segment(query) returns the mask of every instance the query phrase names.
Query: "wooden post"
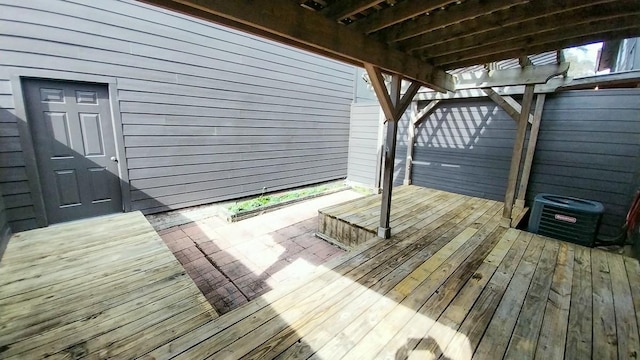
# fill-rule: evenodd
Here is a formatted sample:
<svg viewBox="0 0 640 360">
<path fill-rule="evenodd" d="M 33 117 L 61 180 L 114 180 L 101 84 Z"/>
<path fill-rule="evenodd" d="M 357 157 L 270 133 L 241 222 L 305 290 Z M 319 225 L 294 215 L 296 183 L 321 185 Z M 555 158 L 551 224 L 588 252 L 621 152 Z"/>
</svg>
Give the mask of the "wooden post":
<svg viewBox="0 0 640 360">
<path fill-rule="evenodd" d="M 530 111 L 534 93 L 534 85 L 527 85 L 525 89 L 520 116 L 518 123 L 517 131 L 513 149 L 505 199 L 503 214 L 501 225 L 505 227 L 511 227 L 512 212 L 520 167 L 522 157 L 522 153 L 528 122 L 528 118 Z"/>
<path fill-rule="evenodd" d="M 405 185 L 411 185 L 412 162 L 414 149 L 416 126 L 418 111 L 417 101 L 413 101 L 411 105 L 411 116 L 407 131 L 407 151 L 405 169 L 405 175 L 403 183 Z"/>
<path fill-rule="evenodd" d="M 385 164 L 382 177 L 382 183 L 383 187 L 382 194 L 382 200 L 380 218 L 380 224 L 378 230 L 378 236 L 386 239 L 390 238 L 390 215 L 391 199 L 393 183 L 393 174 L 395 159 L 398 118 L 387 118 L 386 137 L 384 152 Z M 401 77 L 393 74 L 390 92 L 391 94 L 391 102 L 393 109 L 399 102 Z"/>
<path fill-rule="evenodd" d="M 396 148 L 397 126 L 398 119 L 401 117 L 420 87 L 418 83 L 413 82 L 401 99 L 400 94 L 401 76 L 394 74 L 392 77 L 391 88 L 388 92 L 380 69 L 370 64 L 365 64 L 365 68 L 371 80 L 372 85 L 382 108 L 386 119 L 387 129 L 384 151 L 384 166 L 382 178 L 382 197 L 380 217 L 380 225 L 378 229 L 378 236 L 384 238 L 390 238 L 390 213 L 395 152 Z"/>
<path fill-rule="evenodd" d="M 538 94 L 536 98 L 536 103 L 533 117 L 533 121 L 530 133 L 525 159 L 523 166 L 521 177 L 515 204 L 516 207 L 522 209 L 524 206 L 525 198 L 531 171 L 532 163 L 535 152 L 540 125 L 546 94 Z"/>
<path fill-rule="evenodd" d="M 428 117 L 437 107 L 441 100 L 433 100 L 418 112 L 417 109 L 417 101 L 412 103 L 411 120 L 408 129 L 408 143 L 406 163 L 404 185 L 408 185 L 411 184 L 412 167 L 412 159 L 414 150 L 415 136 L 417 130 L 422 121 Z"/>
</svg>

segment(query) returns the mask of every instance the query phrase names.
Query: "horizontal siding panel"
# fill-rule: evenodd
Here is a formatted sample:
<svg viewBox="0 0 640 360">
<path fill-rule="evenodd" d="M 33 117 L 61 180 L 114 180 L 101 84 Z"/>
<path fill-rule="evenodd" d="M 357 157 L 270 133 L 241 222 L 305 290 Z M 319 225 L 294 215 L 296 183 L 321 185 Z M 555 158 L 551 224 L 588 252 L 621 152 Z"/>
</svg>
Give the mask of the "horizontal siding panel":
<svg viewBox="0 0 640 360">
<path fill-rule="evenodd" d="M 13 233 L 33 229 L 37 227 L 38 227 L 38 225 L 35 219 L 36 218 L 28 218 L 30 219 L 10 221 L 10 225 L 12 232 Z"/>
<path fill-rule="evenodd" d="M 24 167 L 12 167 L 8 168 L 2 168 L 2 183 L 10 182 L 21 181 L 26 181 L 27 179 L 26 171 Z"/>
<path fill-rule="evenodd" d="M 596 170 L 619 171 L 624 172 L 633 171 L 633 167 L 628 166 L 636 160 L 636 156 L 624 156 L 605 154 L 582 153 L 570 152 L 548 151 L 539 148 L 536 149 L 535 158 L 537 162 L 551 165 L 568 166 L 575 166 L 576 164 Z"/>
<path fill-rule="evenodd" d="M 162 197 L 173 196 L 195 192 L 212 190 L 217 190 L 232 186 L 243 186 L 244 192 L 248 189 L 254 191 L 262 191 L 262 187 L 267 187 L 267 191 L 272 186 L 284 184 L 292 178 L 299 176 L 293 171 L 282 171 L 275 176 L 272 174 L 267 174 L 253 177 L 249 176 L 231 181 L 228 179 L 221 179 L 209 181 L 152 188 L 143 191 L 137 190 L 132 191 L 132 201 L 138 201 L 148 199 L 161 199 Z M 328 167 L 324 169 L 312 169 L 305 175 L 300 176 L 296 181 L 307 181 L 312 180 L 320 175 L 334 174 L 331 177 L 342 177 L 339 173 L 343 168 L 341 167 Z"/>
<path fill-rule="evenodd" d="M 125 136 L 149 136 L 160 137 L 183 136 L 199 136 L 222 137 L 255 136 L 278 136 L 283 134 L 287 134 L 291 136 L 301 136 L 310 134 L 310 130 L 305 128 L 273 127 L 242 127 L 238 126 L 228 127 L 215 126 L 201 127 L 179 126 L 163 126 L 141 125 L 123 125 L 123 132 Z M 313 130 L 314 134 L 318 136 L 331 135 L 340 135 L 342 136 L 346 133 L 345 129 L 336 129 L 319 127 Z"/>
<path fill-rule="evenodd" d="M 12 95 L 12 90 L 10 81 L 4 80 L 0 80 L 0 95 Z"/>
<path fill-rule="evenodd" d="M 5 196 L 9 195 L 20 194 L 25 194 L 30 192 L 29 183 L 25 179 L 20 181 L 14 181 L 12 182 L 8 181 L 1 184 L 2 192 Z"/>
<path fill-rule="evenodd" d="M 548 151 L 571 153 L 596 154 L 605 154 L 617 156 L 628 157 L 636 156 L 638 152 L 638 148 L 636 145 L 604 143 L 589 143 L 585 147 L 585 143 L 565 141 L 549 141 L 543 138 L 539 138 L 537 145 L 538 148 Z"/>
<path fill-rule="evenodd" d="M 207 99 L 155 94 L 140 93 L 140 96 L 133 97 L 133 100 L 121 100 L 121 111 L 126 112 L 136 112 L 162 114 L 171 114 L 184 108 L 189 107 L 203 114 L 210 115 L 219 109 L 224 111 L 235 110 L 244 111 L 247 107 L 246 103 L 235 101 L 218 100 L 214 101 Z M 348 116 L 348 111 L 345 109 L 330 109 L 314 108 L 291 105 L 272 105 L 262 104 L 256 106 L 256 111 L 262 112 L 289 113 L 294 114 L 328 116 L 335 117 Z M 170 112 L 162 112 L 162 109 L 171 109 Z M 136 106 L 141 106 L 142 110 L 137 110 Z M 155 107 L 155 111 L 150 109 Z"/>
<path fill-rule="evenodd" d="M 314 164 L 304 163 L 295 163 L 285 169 L 273 166 L 263 168 L 261 172 L 257 172 L 255 168 L 243 169 L 236 170 L 232 172 L 223 170 L 214 172 L 193 173 L 181 175 L 167 176 L 152 178 L 135 179 L 131 181 L 132 187 L 136 190 L 145 191 L 152 188 L 193 183 L 218 180 L 225 180 L 231 182 L 237 181 L 238 179 L 246 177 L 251 177 L 255 179 L 261 179 L 261 177 L 268 178 L 290 177 L 286 174 L 293 176 L 292 174 L 305 174 L 311 171 L 310 169 L 319 169 L 320 167 Z M 346 172 L 346 164 L 325 164 L 324 170 L 337 170 L 344 169 Z"/>
<path fill-rule="evenodd" d="M 21 167 L 25 166 L 24 155 L 20 150 L 16 152 L 0 152 L 0 168 L 17 167 Z M 0 141 L 4 141 L 4 139 L 0 137 Z"/>
<path fill-rule="evenodd" d="M 283 112 L 271 111 L 265 111 L 258 109 L 236 109 L 218 108 L 194 106 L 171 105 L 148 103 L 141 103 L 121 102 L 121 112 L 129 113 L 169 115 L 192 116 L 209 116 L 214 115 L 218 117 L 235 118 L 243 118 L 248 119 L 252 118 L 259 119 L 281 119 L 284 114 L 295 114 L 297 118 L 303 117 L 314 118 L 312 117 L 325 118 L 323 117 L 332 118 L 341 117 L 344 113 L 329 110 L 325 111 L 318 111 L 310 110 L 306 114 L 301 110 L 295 111 L 291 109 Z"/>
<path fill-rule="evenodd" d="M 7 208 L 16 208 L 30 205 L 33 203 L 31 197 L 31 196 L 28 192 L 27 194 L 5 195 L 4 196 L 4 201 Z"/>
<path fill-rule="evenodd" d="M 10 94 L 0 94 L 0 109 L 13 108 L 15 107 L 14 103 L 13 98 Z"/>
<path fill-rule="evenodd" d="M 324 135 L 322 140 L 317 137 L 304 135 L 294 136 L 281 135 L 275 136 L 249 136 L 235 137 L 193 136 L 170 136 L 166 137 L 150 136 L 127 136 L 125 139 L 125 146 L 129 147 L 138 146 L 172 146 L 189 145 L 193 146 L 200 145 L 225 145 L 248 144 L 267 144 L 273 142 L 304 143 L 313 146 L 313 142 L 334 141 L 347 141 L 349 136 L 345 135 Z"/>
<path fill-rule="evenodd" d="M 168 166 L 178 166 L 200 164 L 208 164 L 224 162 L 244 162 L 250 165 L 249 161 L 260 160 L 289 159 L 293 154 L 289 151 L 274 151 L 270 152 L 261 152 L 233 153 L 222 155 L 215 154 L 207 155 L 170 156 L 158 157 L 136 158 L 128 160 L 129 169 L 150 168 Z M 330 148 L 326 149 L 303 149 L 293 152 L 298 157 L 317 155 L 333 156 L 335 158 L 343 158 L 347 152 L 346 148 Z"/>
<path fill-rule="evenodd" d="M 335 154 L 329 154 L 327 155 L 320 155 L 293 157 L 245 161 L 231 161 L 192 165 L 137 169 L 130 169 L 129 176 L 131 180 L 135 180 L 145 178 L 160 177 L 165 176 L 193 174 L 207 172 L 213 172 L 228 171 L 232 175 L 234 171 L 241 172 L 249 172 L 253 170 L 259 173 L 265 168 L 272 167 L 277 167 L 284 171 L 289 169 L 298 167 L 298 164 L 304 164 L 308 168 L 310 161 L 316 167 L 321 167 L 327 165 L 332 165 L 336 163 L 336 158 Z"/>
<path fill-rule="evenodd" d="M 20 138 L 18 137 L 2 137 L 0 143 L 0 152 L 14 152 L 21 151 L 21 147 Z"/>
<path fill-rule="evenodd" d="M 204 116 L 159 115 L 151 114 L 122 113 L 122 121 L 124 125 L 150 125 L 208 127 L 209 126 L 236 127 L 250 127 L 259 128 L 272 127 L 316 129 L 341 129 L 348 131 L 349 125 L 343 118 L 323 117 L 306 117 L 297 115 L 285 114 L 278 114 L 281 116 L 271 116 L 276 119 L 271 119 L 259 118 L 260 114 L 256 113 L 256 118 L 247 119 Z"/>
<path fill-rule="evenodd" d="M 609 131 L 604 131 L 601 129 L 594 129 L 590 131 L 580 131 L 576 129 L 572 131 L 550 131 L 546 129 L 540 131 L 539 138 L 548 141 L 583 142 L 581 143 L 600 143 L 622 145 L 637 145 L 640 139 L 637 133 L 624 132 L 618 131 L 613 131 L 615 124 L 610 124 Z"/>
<path fill-rule="evenodd" d="M 274 93 L 273 89 L 250 84 L 234 83 L 226 83 L 226 89 L 220 89 L 218 84 L 209 82 L 208 87 L 168 83 L 161 83 L 130 79 L 123 79 L 118 82 L 119 96 L 125 101 L 128 94 L 137 92 L 163 94 L 175 95 L 192 96 L 202 98 L 241 101 L 270 104 L 285 104 L 292 103 L 293 105 L 304 106 L 317 107 L 321 104 L 329 103 L 344 107 L 348 110 L 348 104 L 345 104 L 346 93 L 341 97 L 330 96 L 321 94 L 315 88 L 307 89 L 309 92 L 294 91 L 287 89 L 278 89 L 278 93 Z"/>
<path fill-rule="evenodd" d="M 244 101 L 260 103 L 271 103 L 280 104 L 289 101 L 296 101 L 300 104 L 317 102 L 318 103 L 342 105 L 350 99 L 347 93 L 342 93 L 338 96 L 327 95 L 306 87 L 306 91 L 299 91 L 286 88 L 278 88 L 274 94 L 274 88 L 263 86 L 256 86 L 252 84 L 244 84 L 236 82 L 226 84 L 226 88 L 220 88 L 220 85 L 215 82 L 207 81 L 203 81 L 198 85 L 193 84 L 189 85 L 172 83 L 164 83 L 122 78 L 118 80 L 118 88 L 122 94 L 125 91 L 134 91 L 174 95 L 181 95 L 196 96 L 206 98 Z M 311 99 L 307 99 L 307 93 L 310 95 Z"/>
<path fill-rule="evenodd" d="M 162 156 L 177 156 L 206 154 L 204 155 L 215 154 L 249 153 L 253 152 L 278 151 L 282 150 L 293 151 L 299 150 L 305 148 L 305 144 L 297 143 L 266 143 L 268 144 L 222 145 L 198 146 L 169 146 L 147 147 L 131 147 L 126 149 L 127 158 L 140 158 Z M 313 149 L 345 148 L 344 141 L 329 142 L 325 141 L 314 144 Z"/>
<path fill-rule="evenodd" d="M 235 195 L 224 195 L 219 197 L 203 198 L 197 200 L 177 203 L 178 204 L 162 205 L 155 207 L 144 208 L 140 210 L 145 214 L 148 214 L 178 209 L 191 206 L 195 206 L 214 202 L 230 200 L 245 197 L 254 196 L 262 193 L 261 189 L 258 191 L 252 190 L 243 192 L 239 192 L 243 187 L 232 186 L 232 187 L 225 188 L 227 193 L 233 192 Z M 325 174 L 323 173 L 321 177 L 316 177 L 314 180 L 301 182 L 292 184 L 290 182 L 286 185 L 270 186 L 271 191 L 279 191 L 295 187 L 299 187 L 319 183 L 321 182 L 332 181 L 343 177 L 332 177 L 331 174 Z M 161 204 L 157 200 L 156 203 Z"/>
<path fill-rule="evenodd" d="M 12 208 L 7 207 L 7 219 L 11 222 L 22 220 L 29 220 L 35 218 L 35 214 L 33 206 L 24 206 L 20 207 Z M 10 225 L 13 227 L 13 224 Z"/>
<path fill-rule="evenodd" d="M 15 123 L 17 122 L 17 118 L 15 114 L 15 109 L 11 109 L 3 108 L 5 109 L 0 109 L 0 123 Z M 1 58 L 0 61 L 1 63 Z"/>
<path fill-rule="evenodd" d="M 252 183 L 254 185 L 240 184 L 235 184 L 238 182 L 227 182 L 228 187 L 199 191 L 193 191 L 189 190 L 189 192 L 166 196 L 156 196 L 152 198 L 132 202 L 132 206 L 135 210 L 139 210 L 162 206 L 177 204 L 184 202 L 202 199 L 214 199 L 219 202 L 225 195 L 234 194 L 236 198 L 246 192 L 256 194 L 261 193 L 263 187 L 267 187 L 268 190 L 272 187 L 269 182 L 277 183 L 277 178 L 270 177 L 270 180 L 262 182 Z M 341 177 L 336 174 L 333 179 Z M 294 179 L 294 186 L 297 185 Z M 291 180 L 288 180 L 289 184 L 291 184 Z"/>
</svg>

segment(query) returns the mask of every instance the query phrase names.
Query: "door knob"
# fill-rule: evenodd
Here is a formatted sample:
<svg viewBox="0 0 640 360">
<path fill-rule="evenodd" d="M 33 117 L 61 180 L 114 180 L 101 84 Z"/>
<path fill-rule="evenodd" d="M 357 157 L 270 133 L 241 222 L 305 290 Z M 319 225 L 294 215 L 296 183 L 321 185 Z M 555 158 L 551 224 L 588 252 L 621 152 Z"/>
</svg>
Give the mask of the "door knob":
<svg viewBox="0 0 640 360">
<path fill-rule="evenodd" d="M 118 159 L 114 156 L 113 156 L 109 159 L 114 162 L 118 162 Z"/>
</svg>

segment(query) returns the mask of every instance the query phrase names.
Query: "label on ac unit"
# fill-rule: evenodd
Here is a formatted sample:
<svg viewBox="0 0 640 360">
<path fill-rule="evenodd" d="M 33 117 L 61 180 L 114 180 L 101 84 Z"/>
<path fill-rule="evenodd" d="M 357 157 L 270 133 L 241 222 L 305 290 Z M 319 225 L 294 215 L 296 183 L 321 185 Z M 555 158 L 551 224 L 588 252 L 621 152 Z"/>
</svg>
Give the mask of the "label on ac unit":
<svg viewBox="0 0 640 360">
<path fill-rule="evenodd" d="M 576 223 L 577 221 L 578 220 L 574 217 L 569 216 L 560 214 L 555 214 L 555 219 L 561 221 L 571 223 Z"/>
</svg>

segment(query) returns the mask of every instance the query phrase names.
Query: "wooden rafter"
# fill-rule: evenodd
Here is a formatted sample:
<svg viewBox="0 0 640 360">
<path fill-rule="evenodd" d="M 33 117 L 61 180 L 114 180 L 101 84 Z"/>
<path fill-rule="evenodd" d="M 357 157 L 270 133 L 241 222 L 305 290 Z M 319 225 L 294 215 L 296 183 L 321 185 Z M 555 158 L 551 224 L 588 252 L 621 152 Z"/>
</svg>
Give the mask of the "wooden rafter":
<svg viewBox="0 0 640 360">
<path fill-rule="evenodd" d="M 367 34 L 372 33 L 412 18 L 416 16 L 430 12 L 451 2 L 450 0 L 422 0 L 420 1 L 406 1 L 384 10 L 375 13 L 362 20 L 352 23 L 351 26 L 360 31 Z"/>
<path fill-rule="evenodd" d="M 419 59 L 346 27 L 338 24 L 320 14 L 314 13 L 289 0 L 272 0 L 259 2 L 259 7 L 252 0 L 143 0 L 146 2 L 185 13 L 280 41 L 290 45 L 308 49 L 343 60 L 347 59 L 352 63 L 362 66 L 366 63 L 373 64 L 391 73 L 401 74 L 406 78 L 413 80 L 440 91 L 453 90 L 455 86 L 453 78 L 446 73 Z"/>
<path fill-rule="evenodd" d="M 470 0 L 449 9 L 440 16 L 423 16 L 413 21 L 400 24 L 379 35 L 380 39 L 387 42 L 393 42 L 411 38 L 419 35 L 428 33 L 436 29 L 442 28 L 470 19 L 477 17 L 482 14 L 489 13 L 499 10 L 505 9 L 519 4 L 528 2 L 528 0 L 514 0 L 510 1 L 496 0 L 489 0 L 485 1 L 475 0 Z"/>
<path fill-rule="evenodd" d="M 354 15 L 380 3 L 381 3 L 385 0 L 341 0 L 343 1 L 338 1 L 331 5 L 325 8 L 321 11 L 325 16 L 331 19 L 338 21 Z"/>
<path fill-rule="evenodd" d="M 560 2 L 556 0 L 537 0 L 476 17 L 472 19 L 426 33 L 398 42 L 399 47 L 411 50 L 416 50 L 444 44 L 468 37 L 476 37 L 483 36 L 483 33 L 495 30 L 499 31 L 503 28 L 522 23 L 541 20 L 548 16 L 560 15 L 565 16 L 578 9 L 598 5 L 617 2 L 620 0 L 568 0 Z"/>
<path fill-rule="evenodd" d="M 493 44 L 498 44 L 527 37 L 535 38 L 538 34 L 543 34 L 553 30 L 559 31 L 589 24 L 595 21 L 614 20 L 621 17 L 620 10 L 624 10 L 625 16 L 640 13 L 640 6 L 636 0 L 631 3 L 627 2 L 620 4 L 607 4 L 583 8 L 570 12 L 564 12 L 511 25 L 450 41 L 427 47 L 415 53 L 419 56 L 435 57 L 464 52 L 479 48 L 486 48 Z M 411 45 L 412 49 L 415 50 L 415 46 Z"/>
<path fill-rule="evenodd" d="M 629 16 L 617 20 L 612 24 L 612 20 L 607 20 L 586 26 L 587 30 L 579 30 L 575 28 L 568 29 L 564 32 L 552 32 L 532 38 L 527 37 L 486 47 L 479 48 L 474 51 L 460 54 L 452 54 L 431 59 L 435 64 L 446 69 L 460 68 L 472 64 L 500 60 L 505 58 L 522 56 L 529 52 L 536 53 L 554 50 L 566 46 L 562 44 L 583 44 L 626 36 L 632 37 L 640 35 L 639 23 L 640 25 L 640 16 Z"/>
</svg>

